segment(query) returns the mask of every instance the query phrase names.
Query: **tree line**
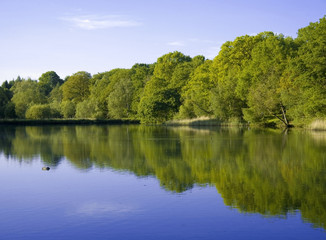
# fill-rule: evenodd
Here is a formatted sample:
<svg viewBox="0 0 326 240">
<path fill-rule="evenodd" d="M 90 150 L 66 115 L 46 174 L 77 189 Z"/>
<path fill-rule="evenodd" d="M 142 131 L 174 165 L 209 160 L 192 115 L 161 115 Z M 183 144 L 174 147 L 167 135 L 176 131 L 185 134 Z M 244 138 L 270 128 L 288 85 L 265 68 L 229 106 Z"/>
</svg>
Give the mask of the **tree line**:
<svg viewBox="0 0 326 240">
<path fill-rule="evenodd" d="M 55 118 L 133 119 L 139 119 L 143 123 L 160 123 L 173 119 L 186 119 L 206 116 L 216 118 L 225 122 L 230 121 L 246 122 L 269 125 L 275 125 L 279 123 L 286 125 L 305 123 L 316 118 L 326 118 L 326 20 L 325 16 L 318 21 L 298 30 L 298 34 L 296 39 L 271 32 L 263 32 L 254 36 L 245 35 L 224 43 L 218 55 L 211 61 L 200 55 L 192 58 L 177 51 L 162 55 L 154 64 L 136 64 L 129 69 L 117 69 L 92 75 L 84 70 L 62 79 L 53 71 L 46 72 L 37 80 L 18 78 L 9 82 L 5 81 L 0 88 L 0 118 L 40 119 Z"/>
</svg>

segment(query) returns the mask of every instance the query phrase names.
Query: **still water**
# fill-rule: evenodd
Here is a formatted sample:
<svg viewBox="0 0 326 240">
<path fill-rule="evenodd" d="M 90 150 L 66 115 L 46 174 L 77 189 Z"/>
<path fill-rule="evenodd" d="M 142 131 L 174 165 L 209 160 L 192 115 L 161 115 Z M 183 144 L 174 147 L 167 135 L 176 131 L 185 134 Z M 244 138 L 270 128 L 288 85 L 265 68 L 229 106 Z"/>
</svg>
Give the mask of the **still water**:
<svg viewBox="0 0 326 240">
<path fill-rule="evenodd" d="M 0 239 L 197 239 L 326 239 L 326 132 L 320 132 L 256 130 L 233 128 L 195 128 L 183 127 L 175 128 L 140 126 L 53 126 L 37 127 L 33 126 L 19 127 L 0 126 Z M 50 166 L 49 172 L 41 169 L 45 166 Z"/>
</svg>

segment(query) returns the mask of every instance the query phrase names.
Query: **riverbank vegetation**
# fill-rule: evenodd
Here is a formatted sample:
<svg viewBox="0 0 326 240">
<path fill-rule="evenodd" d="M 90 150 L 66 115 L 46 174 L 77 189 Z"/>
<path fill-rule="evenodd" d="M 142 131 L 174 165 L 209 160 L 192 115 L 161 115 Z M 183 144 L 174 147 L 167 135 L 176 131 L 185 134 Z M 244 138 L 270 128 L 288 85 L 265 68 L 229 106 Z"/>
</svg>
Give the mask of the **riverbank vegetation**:
<svg viewBox="0 0 326 240">
<path fill-rule="evenodd" d="M 308 125 L 313 121 L 326 119 L 326 18 L 324 17 L 317 22 L 298 30 L 298 35 L 295 39 L 271 32 L 263 32 L 253 36 L 245 35 L 223 44 L 219 53 L 212 61 L 202 56 L 189 57 L 180 52 L 172 52 L 159 57 L 154 64 L 136 64 L 129 69 L 116 69 L 91 76 L 88 72 L 80 71 L 62 79 L 53 71 L 46 72 L 37 80 L 18 78 L 9 82 L 5 81 L 0 88 L 0 119 L 46 119 L 59 118 L 68 119 L 72 118 L 85 119 L 124 119 L 139 120 L 143 123 L 162 123 L 170 120 L 204 118 L 215 119 L 219 122 L 234 122 L 255 124 L 267 126 L 293 126 Z"/>
</svg>

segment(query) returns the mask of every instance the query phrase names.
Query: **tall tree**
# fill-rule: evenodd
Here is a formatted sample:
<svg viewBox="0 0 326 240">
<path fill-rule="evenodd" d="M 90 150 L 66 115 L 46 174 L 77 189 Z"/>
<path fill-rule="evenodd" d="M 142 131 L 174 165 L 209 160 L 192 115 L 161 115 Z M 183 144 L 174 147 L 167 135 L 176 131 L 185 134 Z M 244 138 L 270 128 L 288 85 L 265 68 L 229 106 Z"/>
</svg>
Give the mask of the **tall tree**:
<svg viewBox="0 0 326 240">
<path fill-rule="evenodd" d="M 245 70 L 246 76 L 250 85 L 247 91 L 247 108 L 243 109 L 244 113 L 244 118 L 248 121 L 266 123 L 270 120 L 276 119 L 281 121 L 286 126 L 290 125 L 286 112 L 286 106 L 281 97 L 281 87 L 280 83 L 281 77 L 285 69 L 289 57 L 293 56 L 295 49 L 292 38 L 286 38 L 282 35 L 276 35 L 270 32 L 260 34 L 261 41 L 257 43 L 252 51 L 252 60 Z"/>
<path fill-rule="evenodd" d="M 41 89 L 41 92 L 42 90 L 47 97 L 53 89 L 58 85 L 60 85 L 59 86 L 63 84 L 63 80 L 53 71 L 49 71 L 45 73 L 43 73 L 39 79 L 39 85 Z"/>
<path fill-rule="evenodd" d="M 111 93 L 111 92 L 115 90 L 115 86 L 118 82 L 126 80 L 129 81 L 130 79 L 130 69 L 113 69 L 112 71 L 97 74 L 93 77 L 92 81 L 93 83 L 90 89 L 91 93 L 89 99 L 94 104 L 96 113 L 95 116 L 97 118 L 109 118 L 108 111 L 109 113 L 108 104 L 108 99 Z"/>
<path fill-rule="evenodd" d="M 251 59 L 251 52 L 259 38 L 248 35 L 236 38 L 233 42 L 228 41 L 222 45 L 221 50 L 218 55 L 213 61 L 211 72 L 211 77 L 216 86 L 212 91 L 211 105 L 215 116 L 223 120 L 227 120 L 231 118 L 242 118 L 242 108 L 246 107 L 246 103 L 237 89 L 239 88 L 239 82 L 243 69 L 247 66 Z"/>
<path fill-rule="evenodd" d="M 299 30 L 296 42 L 299 46 L 297 57 L 292 58 L 283 76 L 282 81 L 283 88 L 282 91 L 282 97 L 283 99 L 289 107 L 289 112 L 295 119 L 307 119 L 326 116 L 326 52 L 326 17 L 322 17 L 319 21 Z"/>
<path fill-rule="evenodd" d="M 131 108 L 133 97 L 133 91 L 134 91 L 132 83 L 130 78 L 126 78 L 128 79 L 122 79 L 118 82 L 115 84 L 114 89 L 110 94 L 107 101 L 108 101 L 108 105 L 109 113 L 110 118 L 114 118 L 118 119 L 125 118 L 129 118 L 131 114 Z"/>
<path fill-rule="evenodd" d="M 185 55 L 180 52 L 174 51 L 176 52 L 169 53 L 162 56 L 157 59 L 157 63 L 155 64 L 154 73 L 153 73 L 155 78 L 163 79 L 164 81 L 168 83 L 171 81 L 175 68 L 180 64 L 186 62 L 190 62 L 191 58 L 190 57 Z"/>
<path fill-rule="evenodd" d="M 90 88 L 90 94 L 89 99 L 95 103 L 96 107 L 96 117 L 101 118 L 108 118 L 107 99 L 108 95 L 105 90 L 108 86 L 110 83 L 110 76 L 112 75 L 113 69 L 112 71 L 100 73 L 93 75 L 92 82 L 93 83 Z"/>
<path fill-rule="evenodd" d="M 143 95 L 140 102 L 138 111 L 138 115 L 142 123 L 161 123 L 171 119 L 178 110 L 181 103 L 179 101 L 179 94 L 173 89 L 166 87 L 161 87 L 165 85 L 162 79 L 153 78 L 146 84 Z"/>
<path fill-rule="evenodd" d="M 190 118 L 204 116 L 209 116 L 213 113 L 210 112 L 210 92 L 214 85 L 210 77 L 210 69 L 212 62 L 211 60 L 206 60 L 204 64 L 198 66 L 191 75 L 189 80 L 182 90 L 182 98 L 183 102 L 179 112 L 179 118 Z"/>
<path fill-rule="evenodd" d="M 128 69 L 117 69 L 114 73 L 110 78 L 110 83 L 105 90 L 106 90 L 108 111 L 108 118 L 122 118 L 129 117 L 131 113 L 131 107 L 133 96 L 133 86 L 131 80 L 131 71 Z"/>
<path fill-rule="evenodd" d="M 184 79 L 182 79 L 185 75 L 188 76 L 188 68 L 184 65 L 185 68 L 179 66 L 191 61 L 191 58 L 179 52 L 173 52 L 159 57 L 155 66 L 153 76 L 151 80 L 147 82 L 139 105 L 138 112 L 142 122 L 161 122 L 172 118 L 178 111 L 181 104 L 180 93 L 180 88 L 182 87 Z M 184 76 L 184 71 L 187 72 Z M 175 70 L 179 68 L 179 70 Z M 181 76 L 181 78 L 177 78 Z"/>
<path fill-rule="evenodd" d="M 31 106 L 35 104 L 42 104 L 46 102 L 46 99 L 44 95 L 40 90 L 38 87 L 38 83 L 37 82 L 30 79 L 26 80 L 22 79 L 24 80 L 18 81 L 16 81 L 13 87 L 13 92 L 14 94 L 12 98 L 12 102 L 15 104 L 15 108 L 16 114 L 19 118 L 25 118 L 25 113 L 27 109 Z"/>
<path fill-rule="evenodd" d="M 87 72 L 83 71 L 81 71 L 76 73 L 69 77 L 67 81 L 62 85 L 63 97 L 64 100 L 74 101 L 72 102 L 76 103 L 80 102 L 84 100 L 88 97 L 90 93 L 90 88 L 89 90 L 90 84 L 91 74 Z"/>
</svg>

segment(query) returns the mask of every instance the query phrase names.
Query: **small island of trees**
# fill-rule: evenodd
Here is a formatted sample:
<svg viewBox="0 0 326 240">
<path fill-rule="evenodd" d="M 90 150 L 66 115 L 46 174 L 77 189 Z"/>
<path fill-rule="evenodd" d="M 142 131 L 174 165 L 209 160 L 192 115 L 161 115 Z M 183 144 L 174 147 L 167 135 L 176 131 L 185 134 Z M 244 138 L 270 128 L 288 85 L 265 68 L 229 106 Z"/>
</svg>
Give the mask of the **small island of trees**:
<svg viewBox="0 0 326 240">
<path fill-rule="evenodd" d="M 274 125 L 281 124 L 285 126 L 306 124 L 314 119 L 326 119 L 326 18 L 324 17 L 317 22 L 298 30 L 298 35 L 295 39 L 271 32 L 263 32 L 254 36 L 245 35 L 224 43 L 218 55 L 211 61 L 203 56 L 190 57 L 176 51 L 160 56 L 154 64 L 136 64 L 130 69 L 117 69 L 92 75 L 84 70 L 62 79 L 53 71 L 46 72 L 37 80 L 18 78 L 9 82 L 5 81 L 0 88 L 0 119 L 47 119 L 51 118 L 103 119 L 130 119 L 139 120 L 143 123 L 160 123 L 175 119 L 189 119 L 201 117 L 210 117 L 225 122 L 234 121 L 265 125 Z"/>
</svg>

